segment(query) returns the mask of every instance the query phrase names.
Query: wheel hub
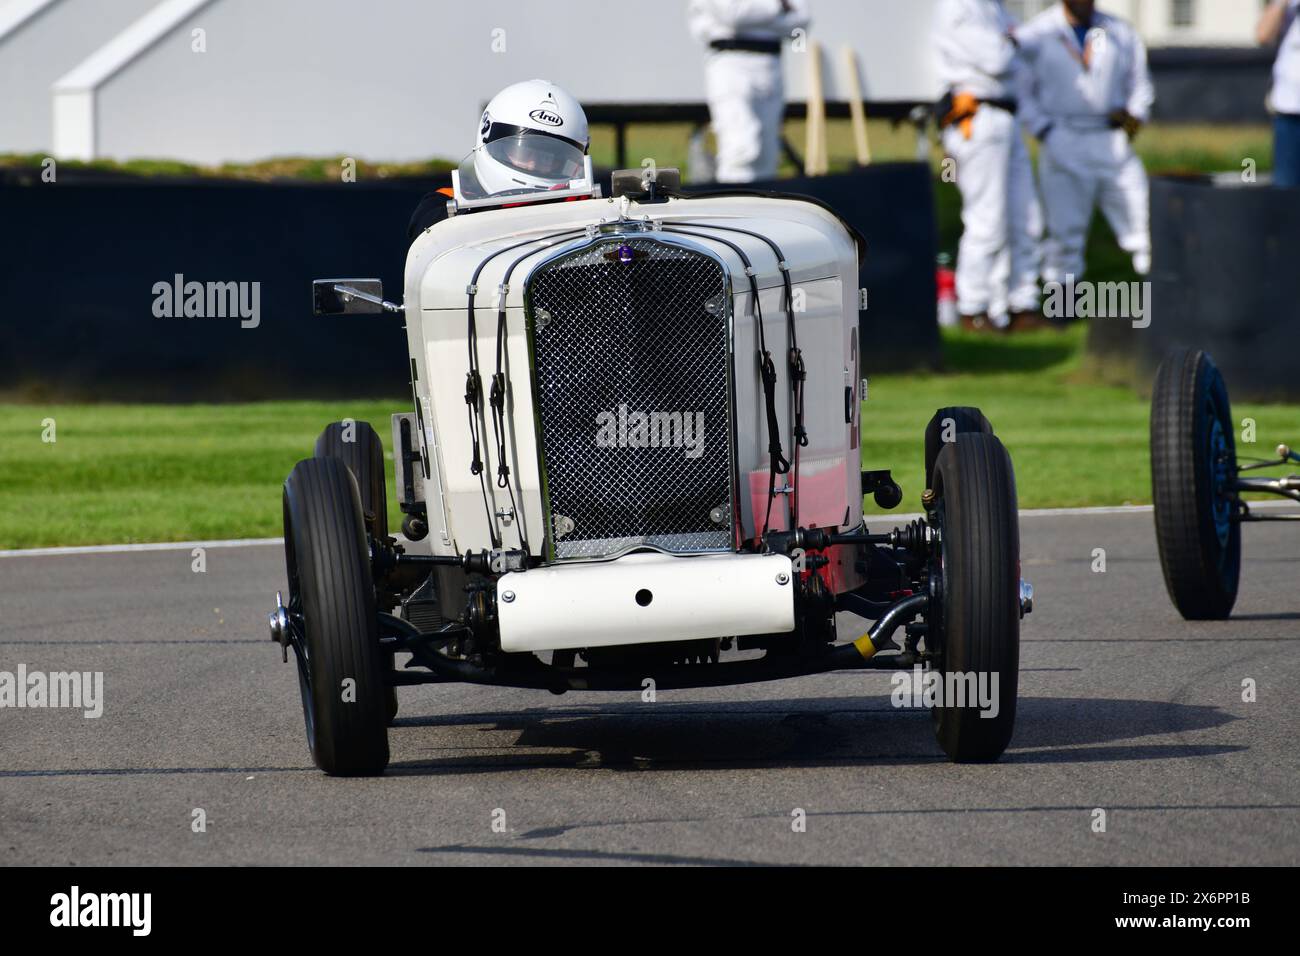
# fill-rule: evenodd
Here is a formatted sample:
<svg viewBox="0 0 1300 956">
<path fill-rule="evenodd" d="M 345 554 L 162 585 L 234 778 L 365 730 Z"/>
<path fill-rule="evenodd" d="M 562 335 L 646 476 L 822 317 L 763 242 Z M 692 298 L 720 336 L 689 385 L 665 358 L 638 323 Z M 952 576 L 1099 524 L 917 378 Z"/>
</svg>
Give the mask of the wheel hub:
<svg viewBox="0 0 1300 956">
<path fill-rule="evenodd" d="M 1216 535 L 1222 548 L 1226 548 L 1231 530 L 1232 496 L 1229 490 L 1230 477 L 1228 463 L 1230 457 L 1226 440 L 1221 423 L 1217 416 L 1213 418 L 1209 438 L 1209 453 L 1208 457 L 1210 470 L 1212 511 Z"/>
<path fill-rule="evenodd" d="M 1022 619 L 1033 610 L 1033 600 L 1034 592 L 1032 584 L 1026 579 L 1022 578 L 1019 581 L 1019 598 L 1020 616 Z"/>
<path fill-rule="evenodd" d="M 287 663 L 291 632 L 289 614 L 288 609 L 284 606 L 281 592 L 276 591 L 275 607 L 268 617 L 268 622 L 271 639 L 279 644 L 282 650 L 282 661 Z"/>
</svg>

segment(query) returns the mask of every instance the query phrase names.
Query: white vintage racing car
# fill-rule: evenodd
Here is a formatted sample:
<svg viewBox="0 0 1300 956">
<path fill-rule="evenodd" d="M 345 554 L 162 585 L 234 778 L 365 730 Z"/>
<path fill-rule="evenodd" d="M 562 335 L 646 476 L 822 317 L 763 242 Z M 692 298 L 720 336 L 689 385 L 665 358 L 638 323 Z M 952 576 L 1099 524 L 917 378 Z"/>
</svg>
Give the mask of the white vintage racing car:
<svg viewBox="0 0 1300 956">
<path fill-rule="evenodd" d="M 402 305 L 385 301 L 378 280 L 328 279 L 313 284 L 317 314 L 400 312 L 408 332 L 413 409 L 392 417 L 392 446 L 403 535 L 389 534 L 383 444 L 366 422 L 333 422 L 286 480 L 283 494 L 288 588 L 270 616 L 272 638 L 297 658 L 309 744 L 318 767 L 333 775 L 382 773 L 400 685 L 457 681 L 551 690 L 643 691 L 743 683 L 855 668 L 926 669 L 954 689 L 932 709 L 938 742 L 955 761 L 996 760 L 1010 740 L 1015 711 L 1020 623 L 1033 594 L 1020 577 L 1016 489 L 1009 455 L 977 408 L 941 408 L 927 428 L 923 517 L 883 532 L 870 532 L 863 523 L 863 496 L 895 508 L 903 493 L 887 471 L 862 469 L 864 383 L 859 374 L 859 266 L 865 243 L 836 213 L 809 198 L 739 191 L 683 195 L 675 170 L 618 171 L 608 198 L 595 187 L 587 175 L 564 190 L 474 201 L 456 189 L 444 221 L 423 232 L 409 248 Z M 839 642 L 835 615 L 843 610 L 874 621 L 867 633 Z M 978 701 L 973 682 L 991 679 L 995 701 Z"/>
</svg>

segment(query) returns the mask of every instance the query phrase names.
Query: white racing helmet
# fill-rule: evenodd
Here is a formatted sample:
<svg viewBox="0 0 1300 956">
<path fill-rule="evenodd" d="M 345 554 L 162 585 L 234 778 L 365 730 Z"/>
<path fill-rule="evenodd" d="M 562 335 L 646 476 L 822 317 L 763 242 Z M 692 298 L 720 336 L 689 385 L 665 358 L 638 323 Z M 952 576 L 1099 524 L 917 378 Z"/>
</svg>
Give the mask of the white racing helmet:
<svg viewBox="0 0 1300 956">
<path fill-rule="evenodd" d="M 534 79 L 510 85 L 493 97 L 484 111 L 478 132 L 476 147 L 462 164 L 462 177 L 469 173 L 480 191 L 486 195 L 554 189 L 582 176 L 589 139 L 588 123 L 582 107 L 573 96 L 546 80 Z"/>
</svg>

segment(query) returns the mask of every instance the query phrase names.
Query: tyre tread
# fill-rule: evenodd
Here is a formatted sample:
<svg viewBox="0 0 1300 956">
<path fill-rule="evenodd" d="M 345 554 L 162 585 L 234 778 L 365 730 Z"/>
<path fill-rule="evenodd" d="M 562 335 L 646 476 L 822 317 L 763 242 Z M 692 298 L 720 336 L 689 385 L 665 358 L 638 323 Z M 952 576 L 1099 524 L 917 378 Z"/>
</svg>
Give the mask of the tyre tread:
<svg viewBox="0 0 1300 956">
<path fill-rule="evenodd" d="M 945 537 L 953 546 L 947 553 L 956 566 L 945 569 L 951 593 L 945 593 L 946 617 L 943 670 L 980 673 L 999 673 L 999 714 L 993 718 L 983 718 L 977 708 L 944 707 L 936 709 L 936 733 L 942 747 L 955 762 L 985 762 L 997 759 L 1009 743 L 1014 726 L 1019 654 L 1019 537 L 1016 489 L 1010 456 L 996 436 L 986 433 L 963 433 L 941 451 L 936 466 L 945 507 Z"/>
<path fill-rule="evenodd" d="M 285 495 L 294 537 L 310 657 L 315 728 L 312 754 L 321 770 L 334 775 L 361 775 L 381 773 L 389 758 L 384 700 L 387 691 L 378 636 L 378 620 L 356 479 L 343 462 L 333 458 L 314 458 L 297 463 L 286 482 Z M 342 681 L 350 676 L 355 681 L 356 701 L 347 704 L 340 699 Z"/>
<path fill-rule="evenodd" d="M 1169 597 L 1184 618 L 1191 620 L 1216 619 L 1228 617 L 1236 598 L 1236 567 L 1229 587 L 1225 587 L 1213 558 L 1217 541 L 1209 541 L 1201 501 L 1208 495 L 1201 452 L 1197 445 L 1199 411 L 1206 391 L 1222 385 L 1217 371 L 1204 351 L 1182 348 L 1165 358 L 1158 371 L 1153 391 L 1150 432 L 1152 491 L 1155 529 L 1164 580 Z M 1239 564 L 1239 529 L 1233 531 L 1238 557 L 1234 561 Z"/>
</svg>

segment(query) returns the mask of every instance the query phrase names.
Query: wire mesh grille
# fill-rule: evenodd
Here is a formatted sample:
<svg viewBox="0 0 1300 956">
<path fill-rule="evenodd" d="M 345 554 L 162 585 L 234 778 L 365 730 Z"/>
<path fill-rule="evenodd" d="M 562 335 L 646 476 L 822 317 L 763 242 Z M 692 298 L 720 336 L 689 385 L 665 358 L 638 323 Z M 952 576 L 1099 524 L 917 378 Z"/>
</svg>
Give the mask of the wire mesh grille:
<svg viewBox="0 0 1300 956">
<path fill-rule="evenodd" d="M 600 242 L 541 266 L 531 277 L 528 291 L 534 334 L 534 368 L 547 489 L 557 558 L 612 555 L 641 544 L 681 553 L 731 549 L 732 533 L 728 307 L 724 269 L 710 256 L 653 239 L 623 238 Z"/>
</svg>

